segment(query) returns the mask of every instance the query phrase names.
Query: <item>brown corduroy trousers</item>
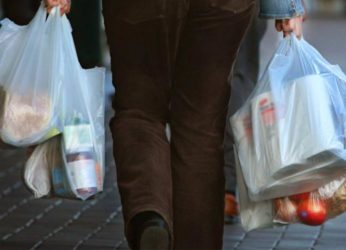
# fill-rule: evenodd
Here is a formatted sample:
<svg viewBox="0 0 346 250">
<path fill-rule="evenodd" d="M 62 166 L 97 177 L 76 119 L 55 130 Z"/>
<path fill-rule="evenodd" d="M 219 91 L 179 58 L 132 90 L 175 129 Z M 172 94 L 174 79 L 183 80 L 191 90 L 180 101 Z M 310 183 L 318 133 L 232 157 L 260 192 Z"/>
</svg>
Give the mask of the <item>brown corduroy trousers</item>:
<svg viewBox="0 0 346 250">
<path fill-rule="evenodd" d="M 223 144 L 225 124 L 230 91 L 227 81 L 242 39 L 252 18 L 254 10 L 254 0 L 103 0 L 103 8 L 107 37 L 110 48 L 113 77 L 116 92 L 113 102 L 115 116 L 111 121 L 110 127 L 112 131 L 118 183 L 123 207 L 127 239 L 133 246 L 133 236 L 129 221 L 139 212 L 154 211 L 161 215 L 166 221 L 170 229 L 174 249 L 222 249 L 224 198 L 224 172 Z M 171 136 L 170 141 L 166 135 L 166 124 L 170 125 Z"/>
</svg>

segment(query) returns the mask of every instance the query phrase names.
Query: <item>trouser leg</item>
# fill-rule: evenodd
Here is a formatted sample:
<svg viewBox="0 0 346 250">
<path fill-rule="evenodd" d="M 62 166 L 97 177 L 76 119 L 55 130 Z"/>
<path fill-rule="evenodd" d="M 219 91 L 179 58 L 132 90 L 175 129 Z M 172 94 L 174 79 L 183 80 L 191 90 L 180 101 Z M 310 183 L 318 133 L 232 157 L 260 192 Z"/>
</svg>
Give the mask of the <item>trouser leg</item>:
<svg viewBox="0 0 346 250">
<path fill-rule="evenodd" d="M 175 249 L 222 249 L 224 195 L 224 171 L 223 144 L 225 124 L 230 91 L 227 79 L 234 61 L 240 43 L 253 13 L 253 7 L 237 14 L 211 6 L 208 0 L 203 1 L 190 1 L 189 15 L 181 38 L 176 65 L 176 78 L 172 88 L 171 118 L 172 140 L 171 144 L 173 179 L 173 196 Z"/>
<path fill-rule="evenodd" d="M 112 69 L 116 92 L 113 102 L 113 107 L 115 111 L 115 116 L 112 120 L 110 126 L 112 132 L 114 144 L 114 152 L 117 170 L 117 178 L 122 202 L 128 242 L 133 246 L 133 234 L 129 223 L 136 214 L 146 211 L 153 211 L 163 216 L 172 231 L 172 185 L 170 155 L 170 146 L 165 133 L 165 129 L 168 118 L 168 113 L 170 97 L 170 49 L 168 27 L 166 17 L 166 1 L 157 0 L 143 1 L 135 0 L 131 1 L 127 0 L 116 1 L 112 0 L 105 0 L 103 8 L 108 42 L 110 46 Z"/>
<path fill-rule="evenodd" d="M 2 5 L 5 16 L 6 17 L 10 19 L 16 23 L 20 25 L 24 25 L 28 24 L 33 17 L 39 6 L 40 2 L 40 0 L 2 0 Z"/>
</svg>

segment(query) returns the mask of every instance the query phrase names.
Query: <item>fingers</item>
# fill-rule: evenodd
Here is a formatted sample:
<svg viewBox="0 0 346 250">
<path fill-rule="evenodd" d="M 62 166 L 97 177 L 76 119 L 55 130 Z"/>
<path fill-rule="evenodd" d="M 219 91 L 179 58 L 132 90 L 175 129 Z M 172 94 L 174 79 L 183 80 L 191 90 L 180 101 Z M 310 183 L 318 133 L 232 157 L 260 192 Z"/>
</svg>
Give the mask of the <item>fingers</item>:
<svg viewBox="0 0 346 250">
<path fill-rule="evenodd" d="M 302 35 L 302 26 L 303 18 L 302 16 L 298 16 L 290 19 L 278 20 L 276 20 L 275 25 L 276 30 L 279 32 L 281 32 L 282 30 L 284 37 L 285 37 L 291 34 L 292 32 L 300 39 Z"/>
<path fill-rule="evenodd" d="M 292 26 L 294 26 L 290 21 L 289 23 L 289 19 L 284 19 L 286 20 L 276 20 L 275 25 L 276 30 L 279 32 L 283 32 L 283 36 L 285 37 L 287 36 L 293 31 L 294 27 Z"/>
<path fill-rule="evenodd" d="M 62 6 L 60 10 L 61 15 L 66 14 L 68 14 L 70 12 L 71 6 L 70 4 L 65 4 L 67 5 Z"/>
<path fill-rule="evenodd" d="M 60 8 L 61 15 L 66 14 L 70 12 L 71 4 L 71 0 L 60 0 L 61 2 L 60 1 L 61 10 Z"/>
<path fill-rule="evenodd" d="M 291 19 L 285 19 L 284 21 L 283 19 L 282 25 L 282 29 L 284 37 L 289 36 L 295 29 L 295 22 Z"/>
<path fill-rule="evenodd" d="M 61 0 L 45 0 L 44 3 L 45 3 L 45 7 L 50 10 L 54 7 L 59 5 L 60 1 Z"/>
<path fill-rule="evenodd" d="M 60 6 L 60 11 L 61 15 L 69 13 L 71 8 L 71 0 L 45 0 L 45 5 L 48 12 L 49 14 L 54 7 L 59 6 Z"/>
<path fill-rule="evenodd" d="M 275 27 L 278 32 L 281 32 L 282 30 L 282 20 L 275 20 Z"/>
<path fill-rule="evenodd" d="M 302 35 L 302 29 L 303 17 L 301 16 L 299 16 L 291 19 L 289 19 L 290 23 L 289 26 L 290 32 L 294 32 L 295 36 L 300 39 Z"/>
</svg>

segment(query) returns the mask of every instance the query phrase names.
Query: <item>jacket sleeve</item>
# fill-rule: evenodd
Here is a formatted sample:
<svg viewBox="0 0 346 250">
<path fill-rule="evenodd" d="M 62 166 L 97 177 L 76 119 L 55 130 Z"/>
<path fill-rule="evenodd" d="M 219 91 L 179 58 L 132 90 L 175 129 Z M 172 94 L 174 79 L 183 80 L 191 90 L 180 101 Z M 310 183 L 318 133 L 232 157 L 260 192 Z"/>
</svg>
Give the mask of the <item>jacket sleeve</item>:
<svg viewBox="0 0 346 250">
<path fill-rule="evenodd" d="M 303 0 L 260 0 L 260 12 L 259 16 L 263 18 L 280 19 L 281 19 L 289 18 L 305 14 L 304 13 L 304 7 L 302 1 Z"/>
</svg>

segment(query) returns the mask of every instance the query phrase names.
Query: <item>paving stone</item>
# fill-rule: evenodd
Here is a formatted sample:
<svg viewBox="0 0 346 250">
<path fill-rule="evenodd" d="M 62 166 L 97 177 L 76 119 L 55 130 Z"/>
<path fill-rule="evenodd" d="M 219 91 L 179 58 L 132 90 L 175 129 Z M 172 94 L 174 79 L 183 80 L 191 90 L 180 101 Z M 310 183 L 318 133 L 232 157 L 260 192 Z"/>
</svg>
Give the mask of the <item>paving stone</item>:
<svg viewBox="0 0 346 250">
<path fill-rule="evenodd" d="M 281 248 L 294 249 L 302 247 L 303 248 L 309 248 L 313 246 L 313 240 L 303 240 L 287 239 L 283 239 L 278 243 L 277 248 Z"/>
</svg>

